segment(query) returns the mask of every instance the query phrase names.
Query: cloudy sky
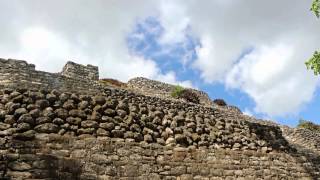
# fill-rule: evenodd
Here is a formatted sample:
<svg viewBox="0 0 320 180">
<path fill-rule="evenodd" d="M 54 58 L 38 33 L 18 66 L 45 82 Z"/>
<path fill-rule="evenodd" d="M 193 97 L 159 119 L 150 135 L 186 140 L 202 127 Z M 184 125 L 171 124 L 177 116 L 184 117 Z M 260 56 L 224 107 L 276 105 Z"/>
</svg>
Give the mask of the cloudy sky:
<svg viewBox="0 0 320 180">
<path fill-rule="evenodd" d="M 200 89 L 205 91 L 213 98 L 223 98 L 230 104 L 238 106 L 243 112 L 262 118 L 271 119 L 280 123 L 295 126 L 300 117 L 320 124 L 320 114 L 319 77 L 315 77 L 311 72 L 306 70 L 304 61 L 310 57 L 316 49 L 320 49 L 320 21 L 309 11 L 311 0 L 270 0 L 266 1 L 248 0 L 160 0 L 156 1 L 144 0 L 57 0 L 53 1 L 33 0 L 1 0 L 0 5 L 0 57 L 7 58 L 23 59 L 35 64 L 37 69 L 53 72 L 59 72 L 66 61 L 71 60 L 79 63 L 99 65 L 101 77 L 116 78 L 124 82 L 133 77 L 142 76 L 167 82 Z"/>
</svg>

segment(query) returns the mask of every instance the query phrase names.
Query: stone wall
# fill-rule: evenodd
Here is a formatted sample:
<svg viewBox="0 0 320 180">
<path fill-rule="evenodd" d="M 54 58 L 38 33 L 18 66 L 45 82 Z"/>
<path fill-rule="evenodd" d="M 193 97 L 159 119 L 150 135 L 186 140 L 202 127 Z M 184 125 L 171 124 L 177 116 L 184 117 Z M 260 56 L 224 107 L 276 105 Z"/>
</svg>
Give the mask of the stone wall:
<svg viewBox="0 0 320 180">
<path fill-rule="evenodd" d="M 98 67 L 96 66 L 89 65 L 85 66 L 80 64 L 73 63 L 75 62 L 68 61 L 64 67 L 61 73 L 61 75 L 72 78 L 84 79 L 89 80 L 95 81 L 99 80 L 99 74 Z"/>
<path fill-rule="evenodd" d="M 283 137 L 280 128 L 247 121 L 245 116 L 207 107 L 134 94 L 124 90 L 106 89 L 103 94 L 93 96 L 61 92 L 56 90 L 48 91 L 43 90 L 39 91 L 23 89 L 8 89 L 2 89 L 0 95 L 0 142 L 2 161 L 1 171 L 10 177 L 19 177 L 43 179 L 49 177 L 60 179 L 117 179 L 122 178 L 151 179 L 226 179 L 242 178 L 247 179 L 279 179 L 284 178 L 295 179 L 304 177 L 311 179 L 319 175 L 319 158 L 302 156 L 294 151 Z"/>
<path fill-rule="evenodd" d="M 5 59 L 0 59 L 0 87 L 14 87 L 12 88 L 20 87 L 40 89 L 59 89 L 77 92 L 78 91 L 84 91 L 90 93 L 95 93 L 101 88 L 95 80 L 99 79 L 97 73 L 97 67 L 89 65 L 87 66 L 79 65 L 70 62 L 66 64 L 62 73 L 51 73 L 40 71 L 35 70 L 35 65 L 29 64 L 25 61 L 21 60 Z"/>
<path fill-rule="evenodd" d="M 290 151 L 287 143 L 282 137 L 280 128 L 273 126 L 262 125 L 247 121 L 239 114 L 225 113 L 217 109 L 203 107 L 199 105 L 189 104 L 140 95 L 137 95 L 124 90 L 106 89 L 104 95 L 92 96 L 67 93 L 54 90 L 50 92 L 45 90 L 37 91 L 22 89 L 18 89 L 15 91 L 11 89 L 4 89 L 1 98 L 2 125 L 7 128 L 1 128 L 7 131 L 17 130 L 19 136 L 28 131 L 33 130 L 45 133 L 56 133 L 77 136 L 81 135 L 104 136 L 119 138 L 132 139 L 137 142 L 157 143 L 161 145 L 186 147 L 191 146 L 198 147 L 202 146 L 219 149 L 219 148 L 240 149 L 244 150 L 248 149 L 268 152 L 273 151 Z"/>
<path fill-rule="evenodd" d="M 159 146 L 155 144 L 147 144 L 132 142 L 126 142 L 121 139 L 100 138 L 87 138 L 83 139 L 69 138 L 62 137 L 54 134 L 38 134 L 34 141 L 24 141 L 14 140 L 7 144 L 11 148 L 3 148 L 1 145 L 1 154 L 5 153 L 8 164 L 8 169 L 6 175 L 14 178 L 29 179 L 63 179 L 70 180 L 74 179 L 93 180 L 125 179 L 154 180 L 166 179 L 167 180 L 189 180 L 196 179 L 200 180 L 205 179 L 215 180 L 234 179 L 252 180 L 273 179 L 317 179 L 318 174 L 312 172 L 319 172 L 319 161 L 309 159 L 301 154 L 269 153 L 260 153 L 253 151 L 236 151 L 221 149 L 202 149 Z"/>
<path fill-rule="evenodd" d="M 272 122 L 262 121 L 242 114 L 237 108 L 212 106 L 212 102 L 205 92 L 193 90 L 200 97 L 201 105 L 171 99 L 170 94 L 174 86 L 142 78 L 136 78 L 129 81 L 128 87 L 139 94 L 123 89 L 116 89 L 99 85 L 96 81 L 99 77 L 97 67 L 89 65 L 85 66 L 68 62 L 61 73 L 50 73 L 35 70 L 35 66 L 24 61 L 0 59 L 0 178 L 15 179 L 181 179 L 320 179 L 320 156 L 318 134 L 312 134 L 304 130 L 284 127 Z"/>
<path fill-rule="evenodd" d="M 176 85 L 173 85 L 145 78 L 141 77 L 137 77 L 132 79 L 128 81 L 127 86 L 137 92 L 140 92 L 147 95 L 154 96 L 162 98 L 165 98 L 172 99 L 171 93 L 174 89 Z M 213 102 L 212 102 L 207 94 L 207 93 L 193 89 L 189 89 L 193 92 L 199 97 L 200 103 L 201 104 L 207 106 L 213 106 Z"/>
<path fill-rule="evenodd" d="M 291 128 L 283 126 L 281 129 L 286 138 L 291 141 L 300 145 L 301 146 L 306 147 L 320 154 L 320 133 L 317 133 L 312 131 L 308 129 L 298 128 Z"/>
</svg>

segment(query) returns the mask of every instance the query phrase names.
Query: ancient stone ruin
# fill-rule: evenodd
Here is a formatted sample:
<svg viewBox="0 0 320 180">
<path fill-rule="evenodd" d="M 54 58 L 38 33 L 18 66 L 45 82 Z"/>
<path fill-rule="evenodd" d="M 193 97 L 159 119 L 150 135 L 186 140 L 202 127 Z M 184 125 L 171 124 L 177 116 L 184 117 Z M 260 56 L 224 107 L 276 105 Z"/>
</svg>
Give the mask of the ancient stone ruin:
<svg viewBox="0 0 320 180">
<path fill-rule="evenodd" d="M 247 116 L 229 106 L 216 106 L 204 92 L 193 90 L 201 97 L 200 105 L 174 99 L 169 96 L 172 86 L 167 84 L 142 78 L 131 79 L 125 88 L 117 88 L 99 84 L 98 68 L 91 65 L 84 66 L 69 61 L 60 73 L 50 73 L 35 70 L 35 66 L 24 61 L 0 59 L 0 179 L 108 179 L 178 179 L 182 180 L 205 179 L 320 179 L 320 135 L 304 129 L 295 129 Z"/>
</svg>

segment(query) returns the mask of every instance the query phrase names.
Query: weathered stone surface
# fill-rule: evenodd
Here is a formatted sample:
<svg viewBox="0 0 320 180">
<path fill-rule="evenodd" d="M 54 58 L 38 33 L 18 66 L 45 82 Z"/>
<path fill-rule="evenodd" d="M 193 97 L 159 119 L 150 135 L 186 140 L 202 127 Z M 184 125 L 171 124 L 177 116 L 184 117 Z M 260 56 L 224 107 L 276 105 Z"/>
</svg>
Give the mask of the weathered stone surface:
<svg viewBox="0 0 320 180">
<path fill-rule="evenodd" d="M 81 118 L 75 117 L 68 117 L 66 120 L 68 123 L 76 125 L 80 125 L 81 121 L 82 121 Z"/>
<path fill-rule="evenodd" d="M 2 123 L 0 121 L 0 129 L 1 131 L 4 130 L 8 129 L 12 126 L 10 124 Z"/>
<path fill-rule="evenodd" d="M 39 108 L 44 109 L 50 105 L 49 101 L 44 99 L 40 99 L 42 100 L 37 100 L 36 103 L 37 106 L 39 106 Z"/>
<path fill-rule="evenodd" d="M 168 144 L 172 144 L 175 143 L 175 139 L 171 137 L 169 137 L 166 141 L 167 146 Z"/>
<path fill-rule="evenodd" d="M 63 104 L 63 108 L 67 110 L 71 110 L 76 108 L 75 107 L 73 100 L 68 100 Z"/>
<path fill-rule="evenodd" d="M 57 125 L 50 123 L 44 123 L 46 124 L 42 124 L 35 127 L 35 129 L 37 132 L 44 133 L 57 133 L 59 131 L 59 127 Z"/>
<path fill-rule="evenodd" d="M 110 131 L 112 131 L 115 127 L 114 123 L 100 123 L 99 126 L 100 127 L 103 129 Z"/>
<path fill-rule="evenodd" d="M 20 178 L 25 179 L 30 179 L 32 176 L 33 175 L 29 172 L 12 171 L 10 171 L 6 174 L 10 177 L 16 177 L 18 180 L 19 178 L 22 179 Z"/>
<path fill-rule="evenodd" d="M 51 118 L 47 117 L 38 117 L 38 119 L 37 117 L 35 121 L 37 125 L 46 123 L 50 123 L 52 121 Z"/>
<path fill-rule="evenodd" d="M 86 115 L 84 111 L 76 109 L 71 110 L 69 111 L 69 115 L 73 117 L 86 118 Z"/>
<path fill-rule="evenodd" d="M 0 109 L 0 121 L 3 121 L 5 119 L 6 113 L 4 110 Z"/>
<path fill-rule="evenodd" d="M 19 108 L 15 110 L 14 115 L 14 116 L 18 118 L 19 117 L 24 114 L 28 113 L 28 111 L 24 108 Z"/>
<path fill-rule="evenodd" d="M 119 138 L 123 138 L 124 134 L 124 131 L 122 130 L 117 130 L 115 129 L 111 131 L 111 133 L 113 136 L 114 137 Z"/>
<path fill-rule="evenodd" d="M 19 123 L 17 126 L 17 132 L 23 132 L 31 129 L 31 125 L 27 123 Z"/>
<path fill-rule="evenodd" d="M 46 95 L 46 99 L 47 99 L 49 103 L 53 104 L 57 99 L 57 96 L 54 94 L 48 94 Z"/>
<path fill-rule="evenodd" d="M 9 163 L 9 168 L 16 171 L 23 171 L 30 170 L 32 168 L 31 165 L 24 162 L 11 162 L 13 163 Z"/>
<path fill-rule="evenodd" d="M 68 116 L 68 111 L 64 109 L 60 108 L 61 109 L 57 109 L 55 110 L 56 116 L 62 119 L 66 119 Z"/>
<path fill-rule="evenodd" d="M 15 113 L 16 109 L 19 109 L 21 105 L 19 104 L 21 103 L 17 103 L 9 102 L 5 104 L 5 108 L 7 109 L 9 114 L 11 114 Z M 22 111 L 22 109 L 18 111 L 16 115 L 14 116 L 17 116 L 22 115 L 20 114 L 25 112 L 18 112 L 21 111 Z"/>
<path fill-rule="evenodd" d="M 86 121 L 82 121 L 81 123 L 81 127 L 88 128 L 97 128 L 99 126 L 97 122 L 95 121 L 88 120 Z"/>
<path fill-rule="evenodd" d="M 87 108 L 89 106 L 89 102 L 87 101 L 81 101 L 78 105 L 79 109 L 83 110 Z"/>
<path fill-rule="evenodd" d="M 95 96 L 93 99 L 95 104 L 100 105 L 104 105 L 106 101 L 106 100 L 104 96 Z"/>
<path fill-rule="evenodd" d="M 42 115 L 45 117 L 48 117 L 52 119 L 55 118 L 55 114 L 53 110 L 54 109 L 50 107 L 46 107 L 48 108 L 44 108 L 46 109 L 42 111 Z"/>
<path fill-rule="evenodd" d="M 38 109 L 34 109 L 32 110 L 28 113 L 32 116 L 30 117 L 37 118 L 40 116 L 41 111 Z"/>
<path fill-rule="evenodd" d="M 106 116 L 113 117 L 116 115 L 116 111 L 112 109 L 109 108 L 105 110 L 104 113 Z"/>
<path fill-rule="evenodd" d="M 147 143 L 152 143 L 153 141 L 153 139 L 151 135 L 150 134 L 146 134 L 145 136 L 144 134 L 144 141 L 149 142 Z"/>
<path fill-rule="evenodd" d="M 27 132 L 13 134 L 13 138 L 20 140 L 30 140 L 34 139 L 36 132 L 33 130 L 28 130 L 30 131 L 25 131 Z"/>
<path fill-rule="evenodd" d="M 65 121 L 63 119 L 59 118 L 55 118 L 52 122 L 55 124 L 60 125 L 64 124 Z"/>
<path fill-rule="evenodd" d="M 28 123 L 32 125 L 35 123 L 35 122 L 31 115 L 29 114 L 24 114 L 22 115 L 21 115 L 17 122 L 20 123 L 24 123 L 22 122 L 27 123 Z"/>
<path fill-rule="evenodd" d="M 94 128 L 81 128 L 77 130 L 77 133 L 80 134 L 93 134 L 95 130 Z"/>
<path fill-rule="evenodd" d="M 102 120 L 102 116 L 99 112 L 95 111 L 93 111 L 91 117 L 90 118 L 91 120 L 100 121 Z"/>
<path fill-rule="evenodd" d="M 98 128 L 97 131 L 97 135 L 100 136 L 110 136 L 110 132 L 105 130 L 106 129 Z"/>
</svg>

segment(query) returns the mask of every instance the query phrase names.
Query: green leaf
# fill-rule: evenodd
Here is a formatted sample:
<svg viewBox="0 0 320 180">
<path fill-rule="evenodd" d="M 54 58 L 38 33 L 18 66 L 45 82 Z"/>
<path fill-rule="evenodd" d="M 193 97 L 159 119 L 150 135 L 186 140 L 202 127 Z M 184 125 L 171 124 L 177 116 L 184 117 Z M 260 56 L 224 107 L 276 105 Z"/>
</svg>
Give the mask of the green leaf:
<svg viewBox="0 0 320 180">
<path fill-rule="evenodd" d="M 320 73 L 320 52 L 316 51 L 315 52 L 311 58 L 306 62 L 305 63 L 306 66 L 308 70 L 313 70 L 315 75 L 319 75 Z"/>
<path fill-rule="evenodd" d="M 311 6 L 311 9 L 309 10 L 313 11 L 317 18 L 319 18 L 320 16 L 320 0 L 314 0 Z"/>
</svg>

